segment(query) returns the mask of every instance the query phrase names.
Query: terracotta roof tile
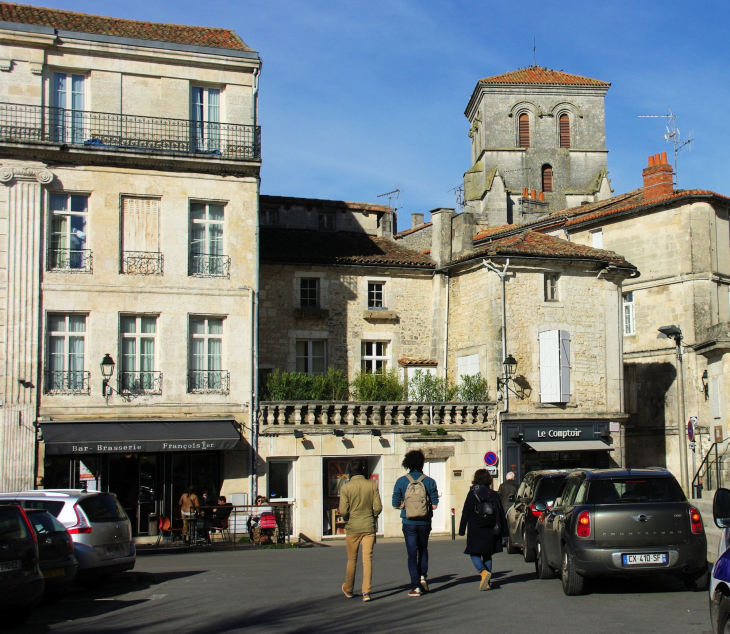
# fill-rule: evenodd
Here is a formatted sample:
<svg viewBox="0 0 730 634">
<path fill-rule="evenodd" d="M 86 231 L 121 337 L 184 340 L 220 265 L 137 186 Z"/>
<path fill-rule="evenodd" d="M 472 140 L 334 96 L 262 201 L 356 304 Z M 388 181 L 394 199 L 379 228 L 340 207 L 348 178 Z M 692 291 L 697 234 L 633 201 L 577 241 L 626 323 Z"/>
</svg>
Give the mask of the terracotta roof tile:
<svg viewBox="0 0 730 634">
<path fill-rule="evenodd" d="M 43 26 L 61 30 L 158 41 L 241 51 L 252 51 L 233 30 L 229 29 L 148 22 L 108 17 L 6 2 L 0 2 L 0 21 Z"/>
<path fill-rule="evenodd" d="M 398 239 L 416 232 L 426 228 L 432 226 L 433 222 L 428 222 L 415 227 L 411 228 L 395 234 L 394 239 Z"/>
<path fill-rule="evenodd" d="M 481 79 L 479 83 L 484 84 L 528 84 L 551 85 L 573 85 L 609 87 L 611 83 L 603 81 L 558 71 L 552 70 L 538 66 L 531 66 L 510 72 L 494 76 Z"/>
<path fill-rule="evenodd" d="M 374 266 L 394 266 L 427 269 L 432 269 L 436 266 L 428 257 L 406 248 L 387 238 L 371 236 L 363 233 L 345 232 L 322 232 L 307 230 L 261 227 L 260 232 L 260 249 L 262 262 L 275 263 L 290 263 L 331 264 Z"/>
<path fill-rule="evenodd" d="M 399 365 L 404 366 L 436 367 L 439 363 L 435 360 L 427 358 L 399 358 L 398 361 Z"/>
</svg>

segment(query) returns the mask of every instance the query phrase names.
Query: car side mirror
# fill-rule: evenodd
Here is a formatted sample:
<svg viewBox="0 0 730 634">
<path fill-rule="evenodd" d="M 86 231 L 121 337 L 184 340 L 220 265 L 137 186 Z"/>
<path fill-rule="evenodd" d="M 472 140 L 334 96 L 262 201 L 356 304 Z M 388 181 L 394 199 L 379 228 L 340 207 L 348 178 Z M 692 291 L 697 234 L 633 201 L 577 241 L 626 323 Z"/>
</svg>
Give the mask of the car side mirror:
<svg viewBox="0 0 730 634">
<path fill-rule="evenodd" d="M 509 496 L 508 499 L 509 502 L 515 502 L 516 497 L 515 494 L 513 494 Z"/>
<path fill-rule="evenodd" d="M 547 504 L 543 501 L 539 501 L 535 503 L 535 510 L 540 512 L 544 512 L 549 509 L 548 508 Z"/>
<path fill-rule="evenodd" d="M 730 490 L 723 488 L 721 488 L 716 491 L 713 502 L 713 517 L 716 525 L 720 528 L 730 528 Z"/>
<path fill-rule="evenodd" d="M 551 500 L 546 502 L 547 510 L 551 510 L 553 507 L 554 503 L 555 502 Z"/>
</svg>

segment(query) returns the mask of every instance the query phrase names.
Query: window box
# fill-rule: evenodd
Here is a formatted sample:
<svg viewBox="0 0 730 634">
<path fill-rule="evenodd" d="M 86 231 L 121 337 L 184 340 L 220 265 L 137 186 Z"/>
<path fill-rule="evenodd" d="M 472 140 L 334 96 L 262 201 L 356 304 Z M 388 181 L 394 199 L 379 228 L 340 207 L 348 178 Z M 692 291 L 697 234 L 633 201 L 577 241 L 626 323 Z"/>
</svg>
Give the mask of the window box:
<svg viewBox="0 0 730 634">
<path fill-rule="evenodd" d="M 397 311 L 389 310 L 367 309 L 363 313 L 363 319 L 374 321 L 393 321 L 398 319 Z"/>
</svg>

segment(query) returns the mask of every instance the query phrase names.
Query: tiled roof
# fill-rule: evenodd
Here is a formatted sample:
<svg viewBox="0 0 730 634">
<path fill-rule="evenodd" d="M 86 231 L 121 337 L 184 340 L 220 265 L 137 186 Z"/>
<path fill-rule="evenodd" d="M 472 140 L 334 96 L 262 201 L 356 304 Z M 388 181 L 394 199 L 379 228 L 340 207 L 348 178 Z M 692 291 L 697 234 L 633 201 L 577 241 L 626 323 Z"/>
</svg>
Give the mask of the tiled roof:
<svg viewBox="0 0 730 634">
<path fill-rule="evenodd" d="M 0 21 L 10 22 L 55 28 L 53 29 L 121 37 L 142 39 L 190 45 L 242 51 L 252 51 L 233 30 L 218 28 L 169 24 L 122 19 L 26 5 L 0 1 Z"/>
<path fill-rule="evenodd" d="M 484 84 L 528 84 L 551 85 L 567 85 L 596 86 L 609 87 L 610 83 L 599 80 L 548 69 L 537 66 L 531 66 L 510 72 L 494 76 L 481 79 L 479 83 Z"/>
<path fill-rule="evenodd" d="M 506 230 L 510 229 L 514 229 L 515 225 L 498 225 L 500 226 L 489 227 L 475 235 L 474 234 L 473 240 L 475 241 L 483 239 L 494 235 Z"/>
<path fill-rule="evenodd" d="M 426 228 L 432 226 L 433 222 L 428 222 L 415 227 L 411 228 L 395 234 L 394 239 L 398 239 L 416 232 Z"/>
<path fill-rule="evenodd" d="M 625 268 L 637 268 L 615 252 L 580 245 L 535 231 L 526 230 L 518 234 L 496 239 L 490 242 L 473 252 L 459 258 L 455 262 L 465 261 L 480 256 L 526 256 L 550 258 L 586 259 L 604 262 Z"/>
<path fill-rule="evenodd" d="M 315 208 L 328 209 L 332 208 L 341 210 L 360 211 L 383 213 L 391 213 L 392 209 L 387 205 L 359 202 L 310 198 L 265 195 L 260 195 L 260 206 L 299 206 Z"/>
<path fill-rule="evenodd" d="M 394 266 L 427 269 L 435 268 L 434 263 L 426 256 L 406 248 L 387 238 L 371 236 L 363 233 L 345 232 L 322 232 L 307 230 L 261 227 L 260 232 L 260 250 L 262 262 L 281 263 L 339 264 L 348 265 L 377 266 Z"/>
<path fill-rule="evenodd" d="M 398 361 L 399 365 L 404 366 L 436 367 L 439 363 L 435 360 L 427 358 L 399 358 Z"/>
</svg>

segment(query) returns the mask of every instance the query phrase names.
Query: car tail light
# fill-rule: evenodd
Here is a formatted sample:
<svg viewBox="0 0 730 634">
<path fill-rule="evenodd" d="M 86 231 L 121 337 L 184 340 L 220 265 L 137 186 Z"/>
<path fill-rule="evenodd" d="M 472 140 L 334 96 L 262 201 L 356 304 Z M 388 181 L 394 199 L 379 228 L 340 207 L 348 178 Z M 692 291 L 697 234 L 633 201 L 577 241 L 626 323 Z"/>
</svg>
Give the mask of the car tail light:
<svg viewBox="0 0 730 634">
<path fill-rule="evenodd" d="M 591 526 L 590 513 L 587 511 L 583 511 L 578 515 L 576 527 L 576 533 L 577 537 L 583 538 L 587 538 L 591 536 Z"/>
<path fill-rule="evenodd" d="M 68 539 L 68 552 L 69 554 L 73 554 L 74 550 L 74 542 L 72 537 L 70 533 L 67 529 L 67 532 L 69 532 Z"/>
<path fill-rule="evenodd" d="M 37 535 L 35 530 L 27 515 L 22 507 L 18 507 L 21 514 L 28 530 L 33 540 L 37 544 L 38 542 Z"/>
<path fill-rule="evenodd" d="M 74 534 L 87 534 L 92 532 L 92 528 L 89 523 L 82 510 L 75 504 L 73 508 L 77 518 L 77 523 L 73 526 L 68 528 L 68 532 L 73 535 Z"/>
<path fill-rule="evenodd" d="M 692 533 L 699 534 L 703 533 L 703 526 L 701 516 L 698 510 L 690 506 L 690 516 Z"/>
<path fill-rule="evenodd" d="M 538 518 L 542 515 L 543 511 L 538 510 L 535 508 L 535 504 L 534 502 L 529 505 L 529 508 L 533 516 Z"/>
</svg>

